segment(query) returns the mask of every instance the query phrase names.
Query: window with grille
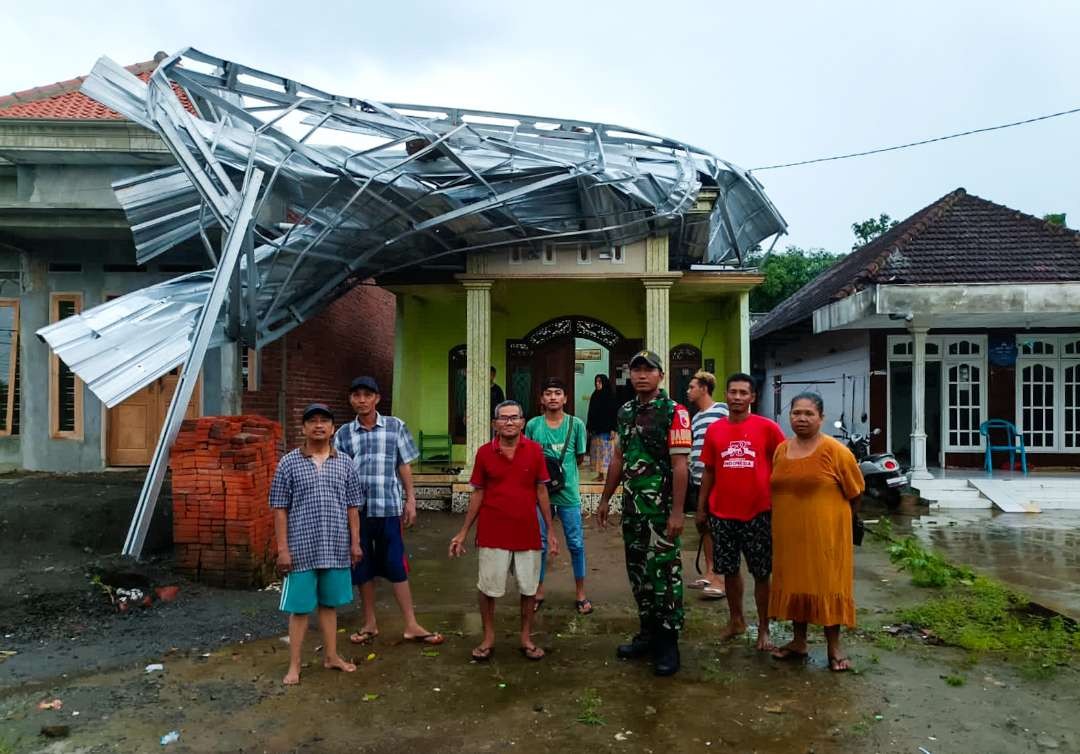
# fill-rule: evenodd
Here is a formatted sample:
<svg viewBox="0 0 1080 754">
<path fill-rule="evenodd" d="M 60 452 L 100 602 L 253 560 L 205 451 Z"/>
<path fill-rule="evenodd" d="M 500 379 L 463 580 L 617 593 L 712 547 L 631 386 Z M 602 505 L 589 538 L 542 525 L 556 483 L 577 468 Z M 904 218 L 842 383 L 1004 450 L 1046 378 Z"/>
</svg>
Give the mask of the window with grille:
<svg viewBox="0 0 1080 754">
<path fill-rule="evenodd" d="M 17 300 L 0 300 L 0 435 L 15 435 L 19 433 L 19 371 L 18 344 L 19 312 Z"/>
<path fill-rule="evenodd" d="M 1069 364 L 1062 370 L 1063 378 L 1063 399 L 1062 403 L 1063 423 L 1063 447 L 1068 450 L 1080 450 L 1080 359 L 1072 362 L 1065 362 Z"/>
<path fill-rule="evenodd" d="M 1080 335 L 1072 333 L 1061 335 L 1017 336 L 1018 358 L 1016 372 L 1016 423 L 1028 450 L 1052 452 L 1080 452 Z"/>
<path fill-rule="evenodd" d="M 53 438 L 82 439 L 82 383 L 64 362 L 53 353 L 50 357 L 50 433 Z M 50 304 L 50 321 L 54 323 L 81 313 L 82 305 L 82 294 L 52 294 Z"/>
<path fill-rule="evenodd" d="M 948 444 L 951 448 L 978 448 L 982 442 L 979 428 L 982 421 L 983 370 L 980 364 L 966 363 L 949 364 L 947 368 Z"/>
<path fill-rule="evenodd" d="M 1018 408 L 1022 417 L 1021 422 L 1026 447 L 1032 449 L 1054 448 L 1055 444 L 1055 365 L 1043 363 L 1031 363 L 1020 367 L 1021 398 Z"/>
</svg>

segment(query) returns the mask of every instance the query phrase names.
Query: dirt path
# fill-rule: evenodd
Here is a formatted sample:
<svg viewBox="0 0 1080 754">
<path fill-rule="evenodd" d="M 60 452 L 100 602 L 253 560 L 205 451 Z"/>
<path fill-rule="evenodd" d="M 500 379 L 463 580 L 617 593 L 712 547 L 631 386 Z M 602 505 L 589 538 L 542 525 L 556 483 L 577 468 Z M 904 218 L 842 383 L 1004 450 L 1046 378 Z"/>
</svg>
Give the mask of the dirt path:
<svg viewBox="0 0 1080 754">
<path fill-rule="evenodd" d="M 720 646 L 713 639 L 727 612 L 723 602 L 704 603 L 688 591 L 688 626 L 683 643 L 684 671 L 672 679 L 655 679 L 645 664 L 616 661 L 613 648 L 635 628 L 617 531 L 586 528 L 594 615 L 578 618 L 572 611 L 572 582 L 565 556 L 554 563 L 536 638 L 551 653 L 542 663 L 529 663 L 516 652 L 514 598 L 501 600 L 497 617 L 501 631 L 494 661 L 487 665 L 470 664 L 466 658 L 480 631 L 475 605 L 475 553 L 455 562 L 445 559 L 445 545 L 459 520 L 445 514 L 427 514 L 409 540 L 420 620 L 450 637 L 436 654 L 396 639 L 402 627 L 386 588 L 380 587 L 381 634 L 372 647 L 350 651 L 362 667 L 352 676 L 323 670 L 313 650 L 320 641 L 312 631 L 305 645 L 311 660 L 299 687 L 286 689 L 279 684 L 286 664 L 285 619 L 276 612 L 276 594 L 187 590 L 188 598 L 135 616 L 94 618 L 67 653 L 60 637 L 19 642 L 19 654 L 0 665 L 0 752 L 146 752 L 162 750 L 159 737 L 176 729 L 181 737 L 164 751 L 305 752 L 597 751 L 866 752 L 974 752 L 1075 751 L 1080 743 L 1073 723 L 1080 696 L 1080 676 L 1068 669 L 1049 681 L 1027 681 L 1007 666 L 985 661 L 971 667 L 957 649 L 898 642 L 875 630 L 900 607 L 926 598 L 889 564 L 882 546 L 870 543 L 858 551 L 856 592 L 861 630 L 847 640 L 858 674 L 829 674 L 819 632 L 808 665 L 788 665 L 756 653 L 746 640 Z M 42 725 L 69 725 L 69 737 L 50 741 L 38 736 Z M 38 711 L 39 700 L 62 698 L 63 710 Z M 689 534 L 683 561 L 691 572 L 696 538 Z M 356 610 L 343 613 L 341 626 L 356 626 Z M 144 672 L 149 662 L 163 662 L 164 672 Z M 961 686 L 946 685 L 946 675 L 964 679 Z M 231 634 L 219 632 L 228 614 Z"/>
</svg>

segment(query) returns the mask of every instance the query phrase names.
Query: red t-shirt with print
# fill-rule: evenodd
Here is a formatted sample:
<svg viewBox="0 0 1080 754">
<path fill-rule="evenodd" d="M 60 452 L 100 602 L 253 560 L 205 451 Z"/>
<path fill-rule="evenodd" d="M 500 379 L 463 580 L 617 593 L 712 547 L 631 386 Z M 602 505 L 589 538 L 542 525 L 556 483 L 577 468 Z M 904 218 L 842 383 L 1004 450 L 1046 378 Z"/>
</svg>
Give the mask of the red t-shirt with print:
<svg viewBox="0 0 1080 754">
<path fill-rule="evenodd" d="M 521 435 L 512 459 L 508 458 L 499 446 L 498 438 L 481 446 L 477 451 L 470 485 L 485 492 L 478 515 L 476 545 L 480 547 L 496 548 L 517 551 L 542 549 L 538 519 L 538 485 L 548 481 L 549 477 L 541 445 Z"/>
<path fill-rule="evenodd" d="M 714 481 L 709 500 L 710 513 L 718 518 L 748 521 L 771 508 L 770 480 L 774 451 L 786 438 L 776 422 L 760 416 L 752 414 L 742 421 L 732 423 L 728 417 L 713 422 L 706 431 L 702 453 L 702 463 L 714 471 Z"/>
</svg>

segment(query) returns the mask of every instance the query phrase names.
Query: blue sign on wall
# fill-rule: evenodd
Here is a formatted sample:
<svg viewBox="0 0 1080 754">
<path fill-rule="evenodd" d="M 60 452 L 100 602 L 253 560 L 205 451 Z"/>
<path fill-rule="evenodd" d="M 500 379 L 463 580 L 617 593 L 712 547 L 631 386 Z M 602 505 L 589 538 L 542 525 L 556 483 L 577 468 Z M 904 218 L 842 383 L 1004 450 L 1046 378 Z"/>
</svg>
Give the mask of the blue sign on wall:
<svg viewBox="0 0 1080 754">
<path fill-rule="evenodd" d="M 992 336 L 989 341 L 988 348 L 988 360 L 991 365 L 1005 367 L 1013 366 L 1016 361 L 1018 351 L 1015 338 L 1011 336 Z"/>
</svg>

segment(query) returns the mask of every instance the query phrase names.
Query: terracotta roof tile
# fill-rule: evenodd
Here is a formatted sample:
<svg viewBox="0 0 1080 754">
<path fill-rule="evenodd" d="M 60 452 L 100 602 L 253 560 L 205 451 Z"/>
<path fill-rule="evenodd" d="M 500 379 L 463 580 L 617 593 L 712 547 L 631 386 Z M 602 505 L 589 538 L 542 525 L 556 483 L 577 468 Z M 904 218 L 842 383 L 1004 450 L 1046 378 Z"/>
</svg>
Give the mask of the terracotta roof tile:
<svg viewBox="0 0 1080 754">
<path fill-rule="evenodd" d="M 106 120 L 124 120 L 123 116 L 82 94 L 79 90 L 86 76 L 72 79 L 16 92 L 0 98 L 0 119 L 72 120 L 83 121 Z M 160 54 L 153 60 L 131 65 L 125 68 L 145 82 L 156 68 L 161 58 Z M 190 112 L 195 113 L 193 104 L 185 91 L 174 83 L 173 88 L 185 108 Z"/>
<path fill-rule="evenodd" d="M 886 233 L 848 255 L 783 302 L 755 324 L 751 336 L 757 338 L 809 318 L 815 310 L 874 284 L 1010 283 L 1080 281 L 1080 233 L 967 193 L 961 187 L 917 212 Z"/>
</svg>

